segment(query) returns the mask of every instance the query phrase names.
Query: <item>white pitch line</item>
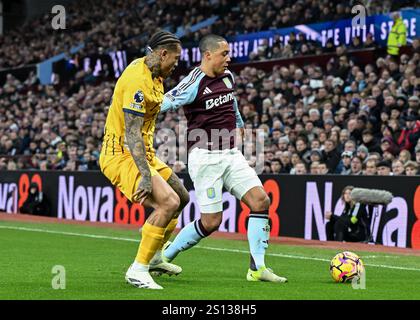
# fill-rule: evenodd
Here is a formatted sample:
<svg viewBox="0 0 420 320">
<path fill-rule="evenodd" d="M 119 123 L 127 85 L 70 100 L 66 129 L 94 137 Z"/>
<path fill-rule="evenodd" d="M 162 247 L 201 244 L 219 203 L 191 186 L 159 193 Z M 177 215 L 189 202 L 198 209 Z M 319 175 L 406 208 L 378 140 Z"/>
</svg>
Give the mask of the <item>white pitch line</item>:
<svg viewBox="0 0 420 320">
<path fill-rule="evenodd" d="M 385 255 L 381 256 L 375 255 L 370 255 L 368 256 L 364 256 L 364 259 L 368 259 L 369 257 L 369 259 L 382 258 L 393 258 L 391 259 L 399 258 L 399 256 L 395 256 Z"/>
<path fill-rule="evenodd" d="M 0 224 L 0 229 L 7 229 L 23 231 L 36 232 L 64 235 L 90 238 L 99 239 L 116 240 L 120 241 L 139 242 L 139 239 L 126 238 L 120 237 L 116 237 L 101 235 L 88 234 L 82 233 L 78 233 L 59 231 L 32 228 L 9 226 L 1 226 Z M 331 261 L 328 259 L 304 256 L 273 253 L 267 253 L 266 256 L 269 256 L 285 258 L 305 260 L 309 260 L 327 262 Z M 219 248 L 213 247 L 201 246 L 199 245 L 194 248 L 215 251 L 221 251 L 234 253 L 238 253 L 249 254 L 249 251 L 236 249 Z M 420 271 L 420 268 L 413 268 L 385 265 L 369 264 L 365 264 L 366 266 L 391 269 L 413 271 Z"/>
<path fill-rule="evenodd" d="M 278 257 L 295 259 L 308 260 L 321 261 L 326 262 L 330 262 L 330 260 L 321 258 L 303 256 L 293 255 L 280 254 L 274 253 L 267 253 L 266 256 L 271 256 Z M 393 266 L 386 265 L 368 264 L 363 264 L 366 266 L 384 268 L 402 270 L 416 271 L 420 271 L 420 269 L 418 268 L 412 268 Z M 223 251 L 239 253 L 244 253 L 249 254 L 249 251 L 234 249 L 225 249 L 221 248 L 209 247 L 195 246 L 198 248 L 209 250 L 218 251 Z"/>
<path fill-rule="evenodd" d="M 137 242 L 140 240 L 136 239 L 128 238 L 116 237 L 100 235 L 87 234 L 75 233 L 71 232 L 57 231 L 41 229 L 29 228 L 24 227 L 4 226 L 0 226 L 0 229 L 8 229 L 24 231 L 37 232 L 55 234 L 73 236 L 85 237 L 89 238 L 102 239 L 115 240 L 126 241 Z"/>
</svg>

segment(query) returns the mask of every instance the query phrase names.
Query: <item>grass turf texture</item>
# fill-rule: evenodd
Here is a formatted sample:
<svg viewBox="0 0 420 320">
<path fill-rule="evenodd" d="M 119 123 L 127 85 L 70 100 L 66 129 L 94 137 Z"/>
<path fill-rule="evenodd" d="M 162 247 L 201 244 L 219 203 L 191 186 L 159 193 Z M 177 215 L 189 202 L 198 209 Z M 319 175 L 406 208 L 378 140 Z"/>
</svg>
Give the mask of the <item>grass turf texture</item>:
<svg viewBox="0 0 420 320">
<path fill-rule="evenodd" d="M 339 250 L 319 249 L 297 246 L 271 244 L 265 262 L 280 275 L 285 276 L 290 280 L 285 284 L 247 282 L 245 278 L 249 259 L 247 242 L 209 238 L 202 241 L 199 246 L 180 254 L 174 262 L 182 266 L 184 271 L 179 277 L 162 276 L 155 280 L 164 287 L 164 290 L 146 290 L 134 288 L 125 283 L 124 276 L 137 251 L 139 235 L 137 231 L 61 224 L 46 224 L 0 221 L 1 272 L 0 277 L 0 299 L 178 299 L 203 300 L 212 299 L 223 300 L 245 299 L 249 300 L 314 299 L 420 299 L 420 257 L 384 253 L 356 252 L 364 261 L 366 268 L 366 289 L 354 290 L 350 284 L 335 284 L 329 273 L 329 261 Z M 66 290 L 53 290 L 51 283 L 53 278 L 52 269 L 56 265 L 65 266 L 66 276 Z M 113 239 L 85 237 L 79 234 L 113 237 Z M 40 232 L 28 229 L 44 230 L 51 233 Z M 27 228 L 22 231 L 15 228 Z"/>
</svg>

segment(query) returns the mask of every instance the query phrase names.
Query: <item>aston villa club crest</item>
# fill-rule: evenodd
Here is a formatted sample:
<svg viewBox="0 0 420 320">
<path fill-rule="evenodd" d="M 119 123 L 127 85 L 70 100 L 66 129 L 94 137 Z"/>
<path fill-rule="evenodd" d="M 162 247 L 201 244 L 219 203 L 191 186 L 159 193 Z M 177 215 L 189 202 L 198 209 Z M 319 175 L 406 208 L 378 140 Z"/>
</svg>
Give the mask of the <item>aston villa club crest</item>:
<svg viewBox="0 0 420 320">
<path fill-rule="evenodd" d="M 226 87 L 230 89 L 234 87 L 233 86 L 229 78 L 228 77 L 224 77 L 223 80 L 224 84 L 225 82 Z"/>
<path fill-rule="evenodd" d="M 210 188 L 208 188 L 207 191 L 207 197 L 210 199 L 214 199 L 216 195 L 215 193 L 215 189 L 212 187 Z"/>
</svg>

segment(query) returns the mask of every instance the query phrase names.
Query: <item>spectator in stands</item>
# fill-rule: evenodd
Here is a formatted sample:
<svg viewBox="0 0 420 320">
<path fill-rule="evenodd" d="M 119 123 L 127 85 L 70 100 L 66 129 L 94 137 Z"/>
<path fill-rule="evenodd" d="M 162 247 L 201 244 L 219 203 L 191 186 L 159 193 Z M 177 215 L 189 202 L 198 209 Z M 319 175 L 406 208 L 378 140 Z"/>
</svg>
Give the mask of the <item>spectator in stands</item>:
<svg viewBox="0 0 420 320">
<path fill-rule="evenodd" d="M 418 96 L 420 92 L 416 75 L 419 58 L 418 53 L 401 55 L 400 60 L 380 59 L 363 67 L 343 45 L 335 48 L 337 57 L 329 61 L 331 68 L 327 71 L 321 63 L 302 66 L 291 64 L 263 71 L 253 67 L 244 67 L 236 76 L 239 107 L 248 129 L 266 128 L 268 148 L 272 148 L 263 161 L 270 162 L 275 158 L 281 158 L 281 172 L 289 173 L 297 170 L 291 166 L 291 152 L 293 156 L 294 167 L 298 161 L 308 161 L 326 161 L 330 168 L 330 162 L 324 158 L 332 140 L 339 156 L 345 151 L 357 153 L 365 159 L 375 150 L 377 161 L 392 160 L 399 157 L 399 147 L 396 143 L 402 135 L 402 146 L 409 144 L 408 153 L 402 152 L 400 157 L 408 162 L 415 148 L 417 132 L 404 126 L 413 124 L 404 120 L 414 115 L 418 118 Z M 54 86 L 34 85 L 33 75 L 26 81 L 21 81 L 10 75 L 0 90 L 0 153 L 12 159 L 10 167 L 44 168 L 74 170 L 95 170 L 97 156 L 101 146 L 102 133 L 107 107 L 111 98 L 113 85 L 105 79 L 96 79 L 94 83 L 86 82 L 87 72 L 78 72 L 70 84 L 58 79 Z M 186 117 L 180 113 L 174 113 L 158 119 L 156 131 L 164 127 L 176 131 L 177 124 Z M 350 171 L 351 158 L 340 157 L 334 173 Z M 372 133 L 368 136 L 380 143 L 380 150 L 374 145 L 365 149 L 364 131 Z M 296 41 L 299 51 L 304 43 L 311 50 L 310 40 L 299 34 Z M 171 19 L 162 17 L 168 25 L 176 26 L 176 15 Z M 257 30 L 262 22 L 250 21 L 249 28 Z M 237 5 L 247 11 L 256 6 L 256 1 L 251 1 L 249 6 Z M 95 47 L 87 43 L 88 50 L 95 52 L 106 45 Z M 156 9 L 152 3 L 146 11 L 152 15 Z M 112 1 L 105 0 L 104 7 L 114 8 Z M 133 5 L 128 1 L 120 10 L 125 11 Z M 282 22 L 283 12 L 279 20 L 273 24 L 283 25 L 291 20 Z M 201 3 L 198 12 L 209 9 L 207 5 Z M 418 41 L 413 41 L 414 53 L 419 48 Z M 275 43 L 282 49 L 280 37 L 276 37 Z M 176 12 L 185 13 L 185 8 L 179 11 L 180 5 L 175 5 Z M 243 26 L 236 25 L 234 33 L 240 32 Z M 305 137 L 306 147 L 302 149 L 301 137 Z M 318 15 L 315 11 L 306 13 L 308 17 Z M 101 37 L 94 36 L 96 42 L 102 42 Z M 315 149 L 322 150 L 321 158 Z M 335 13 L 335 5 L 329 11 Z M 149 27 L 140 26 L 137 31 Z M 271 6 L 266 0 L 264 5 Z M 402 96 L 409 97 L 407 102 Z M 85 142 L 90 137 L 93 141 Z"/>
<path fill-rule="evenodd" d="M 380 161 L 377 165 L 377 172 L 379 176 L 387 176 L 391 175 L 391 164 L 389 161 L 385 160 L 386 161 Z"/>
<path fill-rule="evenodd" d="M 326 163 L 322 161 L 320 163 L 319 161 L 318 170 L 318 174 L 323 175 L 325 175 L 329 173 L 329 170 Z"/>
<path fill-rule="evenodd" d="M 319 163 L 318 161 L 312 161 L 310 164 L 310 172 L 309 172 L 310 174 L 315 175 L 319 174 L 319 169 L 318 171 Z"/>
<path fill-rule="evenodd" d="M 392 135 L 390 134 L 389 136 L 385 136 L 385 132 L 384 134 L 384 138 L 382 138 L 380 148 L 381 149 L 380 153 L 390 152 L 394 156 L 398 154 L 398 147 L 394 141 Z"/>
<path fill-rule="evenodd" d="M 419 140 L 415 149 L 415 156 L 416 162 L 419 166 L 420 164 L 420 140 Z"/>
<path fill-rule="evenodd" d="M 6 158 L 0 158 L 0 170 L 4 170 L 7 169 L 7 165 Z"/>
<path fill-rule="evenodd" d="M 374 41 L 372 33 L 369 32 L 366 36 L 366 40 L 363 43 L 363 48 L 375 48 L 376 46 L 375 41 Z"/>
<path fill-rule="evenodd" d="M 401 149 L 412 151 L 414 147 L 415 143 L 420 137 L 420 120 L 417 120 L 417 116 L 413 115 L 408 115 L 405 119 L 405 127 L 402 131 L 398 139 L 398 143 Z"/>
<path fill-rule="evenodd" d="M 377 140 L 374 136 L 372 131 L 368 129 L 367 129 L 363 131 L 362 136 L 363 144 L 367 149 L 369 153 L 372 152 L 381 152 L 381 149 L 379 144 Z"/>
<path fill-rule="evenodd" d="M 360 157 L 356 155 L 351 159 L 350 175 L 361 175 L 363 174 L 362 167 L 363 162 L 361 158 Z"/>
<path fill-rule="evenodd" d="M 349 140 L 345 142 L 344 147 L 344 151 L 347 151 L 352 153 L 356 152 L 356 144 L 354 140 Z"/>
<path fill-rule="evenodd" d="M 392 174 L 393 176 L 397 176 L 404 175 L 405 174 L 405 170 L 404 165 L 401 160 L 400 160 L 397 159 L 392 162 Z"/>
<path fill-rule="evenodd" d="M 307 142 L 306 138 L 302 137 L 298 137 L 296 141 L 296 149 L 299 156 L 306 164 L 309 164 L 311 160 L 310 158 L 311 154 L 307 144 Z"/>
<path fill-rule="evenodd" d="M 408 107 L 407 114 L 415 114 L 419 115 L 420 109 L 419 102 L 420 100 L 418 96 L 412 95 L 408 100 Z M 406 85 L 409 86 L 409 82 L 407 81 L 406 80 Z M 410 90 L 409 87 L 408 90 Z M 403 82 L 404 84 L 404 81 Z"/>
<path fill-rule="evenodd" d="M 273 158 L 271 161 L 271 165 L 270 169 L 271 173 L 276 174 L 278 174 L 282 172 L 282 165 L 280 160 L 276 158 Z"/>
<path fill-rule="evenodd" d="M 418 165 L 416 162 L 410 160 L 409 162 L 408 160 L 404 166 L 405 170 L 405 174 L 408 176 L 414 176 L 418 175 L 418 170 L 419 166 Z"/>
<path fill-rule="evenodd" d="M 327 165 L 330 174 L 331 173 L 335 173 L 338 165 L 340 161 L 340 155 L 337 149 L 336 148 L 336 143 L 335 141 L 331 139 L 327 139 L 324 144 L 323 157 L 324 160 Z"/>
<path fill-rule="evenodd" d="M 302 175 L 307 174 L 307 169 L 305 163 L 302 161 L 300 161 L 295 164 L 295 174 L 298 175 Z"/>
<path fill-rule="evenodd" d="M 363 164 L 364 168 L 364 174 L 367 175 L 375 175 L 377 174 L 377 170 L 376 161 L 373 159 L 369 159 Z"/>
<path fill-rule="evenodd" d="M 359 50 L 363 48 L 363 44 L 361 42 L 360 38 L 357 36 L 353 37 L 352 38 L 351 45 L 350 43 L 349 49 L 354 50 Z"/>
<path fill-rule="evenodd" d="M 366 146 L 360 145 L 357 149 L 356 155 L 362 160 L 362 162 L 366 160 L 369 154 L 369 150 L 365 147 Z"/>
<path fill-rule="evenodd" d="M 406 45 L 407 29 L 399 13 L 395 12 L 392 16 L 394 22 L 391 30 L 389 33 L 387 41 L 387 53 L 393 56 L 398 57 L 400 48 Z"/>
<path fill-rule="evenodd" d="M 351 151 L 343 151 L 341 155 L 341 160 L 338 166 L 338 173 L 344 175 L 349 175 L 351 171 L 351 161 L 353 154 Z"/>
<path fill-rule="evenodd" d="M 399 155 L 398 159 L 402 161 L 404 164 L 411 159 L 411 153 L 407 150 L 401 150 L 399 154 Z"/>
<path fill-rule="evenodd" d="M 282 151 L 280 158 L 282 168 L 284 173 L 290 173 L 291 169 L 292 169 L 291 160 L 291 153 L 288 151 Z"/>
</svg>

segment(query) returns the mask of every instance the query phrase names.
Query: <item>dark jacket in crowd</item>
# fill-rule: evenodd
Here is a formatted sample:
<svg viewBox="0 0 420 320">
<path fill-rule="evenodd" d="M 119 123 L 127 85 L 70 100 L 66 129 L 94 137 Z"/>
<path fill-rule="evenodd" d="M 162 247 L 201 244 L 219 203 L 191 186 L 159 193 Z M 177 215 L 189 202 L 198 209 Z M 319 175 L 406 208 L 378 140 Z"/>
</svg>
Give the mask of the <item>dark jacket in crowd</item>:
<svg viewBox="0 0 420 320">
<path fill-rule="evenodd" d="M 356 203 L 352 206 L 347 202 L 341 216 L 332 215 L 329 222 L 326 225 L 327 240 L 355 242 L 367 242 L 370 236 L 370 228 L 371 216 L 365 205 L 360 203 Z M 352 217 L 356 218 L 352 222 Z"/>
<path fill-rule="evenodd" d="M 50 208 L 49 204 L 42 191 L 40 191 L 37 183 L 31 183 L 28 192 L 28 196 L 26 200 L 20 208 L 20 212 L 35 215 L 50 216 Z"/>
<path fill-rule="evenodd" d="M 336 169 L 341 159 L 341 157 L 337 149 L 335 147 L 332 151 L 328 152 L 323 151 L 323 158 L 326 164 L 328 169 L 329 169 L 329 173 L 335 173 L 336 171 Z"/>
</svg>

